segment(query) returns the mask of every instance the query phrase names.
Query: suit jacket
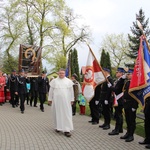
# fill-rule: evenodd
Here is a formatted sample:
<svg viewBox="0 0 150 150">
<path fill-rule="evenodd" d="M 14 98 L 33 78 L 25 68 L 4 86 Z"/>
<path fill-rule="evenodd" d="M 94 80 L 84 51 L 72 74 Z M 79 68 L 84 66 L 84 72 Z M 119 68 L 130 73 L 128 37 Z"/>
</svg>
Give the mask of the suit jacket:
<svg viewBox="0 0 150 150">
<path fill-rule="evenodd" d="M 31 89 L 30 90 L 31 92 L 38 91 L 38 78 L 34 78 L 34 77 L 30 79 Z"/>
<path fill-rule="evenodd" d="M 123 105 L 125 109 L 129 108 L 133 108 L 137 109 L 138 107 L 138 103 L 135 99 L 130 96 L 128 92 L 130 84 L 130 83 L 129 79 L 128 81 L 126 81 L 123 89 L 124 93 L 123 99 L 124 101 L 123 100 Z"/>
<path fill-rule="evenodd" d="M 19 75 L 17 78 L 17 83 L 15 87 L 15 91 L 19 93 L 20 94 L 26 94 L 27 92 L 26 82 L 27 84 L 29 81 L 26 77 L 22 76 Z"/>
<path fill-rule="evenodd" d="M 111 94 L 112 92 L 110 88 L 108 88 L 107 81 L 103 83 L 102 83 L 101 87 L 101 91 L 100 98 L 101 102 L 104 102 L 104 100 L 108 100 L 109 104 L 111 100 Z M 109 82 L 113 85 L 113 80 L 111 76 L 108 76 L 107 78 Z"/>
<path fill-rule="evenodd" d="M 119 78 L 114 84 L 114 86 L 111 86 L 110 89 L 117 95 L 123 92 L 123 88 L 125 79 L 121 78 Z M 118 98 L 118 105 L 123 105 L 123 100 L 122 96 L 119 100 Z"/>
<path fill-rule="evenodd" d="M 11 91 L 11 92 L 15 92 L 15 88 L 17 83 L 17 76 L 15 76 L 11 74 L 9 78 L 8 77 L 7 87 L 5 87 Z"/>
<path fill-rule="evenodd" d="M 49 89 L 50 85 L 49 87 L 49 81 L 47 77 L 45 79 L 40 76 L 39 78 L 38 76 L 38 89 L 39 93 L 48 93 Z"/>
</svg>

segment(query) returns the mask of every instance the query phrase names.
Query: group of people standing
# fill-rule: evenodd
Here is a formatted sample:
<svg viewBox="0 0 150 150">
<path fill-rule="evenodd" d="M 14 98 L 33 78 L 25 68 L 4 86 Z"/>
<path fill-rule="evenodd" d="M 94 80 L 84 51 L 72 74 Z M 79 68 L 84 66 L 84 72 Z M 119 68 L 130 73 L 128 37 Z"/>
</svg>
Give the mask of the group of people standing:
<svg viewBox="0 0 150 150">
<path fill-rule="evenodd" d="M 115 125 L 115 129 L 108 133 L 110 135 L 118 135 L 119 133 L 123 133 L 123 109 L 124 107 L 126 121 L 127 125 L 127 133 L 123 136 L 119 138 L 124 139 L 125 139 L 126 142 L 130 142 L 134 140 L 134 136 L 133 136 L 135 129 L 136 125 L 135 121 L 136 117 L 136 111 L 138 107 L 138 105 L 137 101 L 132 98 L 128 93 L 130 82 L 132 75 L 133 70 L 129 69 L 126 73 L 124 69 L 119 67 L 116 72 L 116 79 L 115 83 L 110 75 L 110 70 L 106 68 L 103 69 L 106 80 L 105 82 L 97 86 L 95 90 L 95 95 L 91 101 L 90 102 L 91 114 L 92 120 L 88 121 L 94 124 L 98 124 L 99 122 L 99 102 L 102 106 L 102 113 L 104 117 L 104 124 L 98 126 L 104 130 L 110 129 L 111 113 L 111 109 L 113 104 L 115 110 L 114 115 L 115 121 L 116 121 Z M 113 103 L 115 102 L 114 99 L 118 103 Z"/>
<path fill-rule="evenodd" d="M 0 84 L 2 87 L 0 90 L 3 91 L 3 92 L 0 92 L 0 101 L 4 101 L 4 88 L 5 86 L 6 91 L 10 93 L 10 102 L 13 108 L 18 107 L 19 103 L 20 103 L 20 110 L 22 114 L 24 113 L 25 109 L 25 101 L 26 99 L 27 103 L 28 106 L 30 102 L 30 106 L 38 107 L 37 106 L 38 96 L 39 98 L 40 104 L 40 108 L 43 113 L 44 111 L 44 103 L 46 100 L 46 94 L 48 93 L 49 89 L 49 80 L 46 75 L 46 72 L 43 71 L 40 77 L 27 77 L 27 75 L 23 69 L 22 68 L 19 72 L 19 74 L 16 73 L 16 70 L 12 70 L 12 71 L 11 75 L 7 78 L 7 83 L 5 79 L 2 75 L 1 76 L 2 72 L 0 72 Z M 20 101 L 19 100 L 20 98 Z"/>
<path fill-rule="evenodd" d="M 104 124 L 98 126 L 104 130 L 110 129 L 111 113 L 112 106 L 113 106 L 115 111 L 114 114 L 115 123 L 115 127 L 112 131 L 107 134 L 111 136 L 118 135 L 119 133 L 123 133 L 123 108 L 124 110 L 125 119 L 127 127 L 127 132 L 122 136 L 119 138 L 125 140 L 125 142 L 130 142 L 134 140 L 134 132 L 136 128 L 136 113 L 138 106 L 138 102 L 133 98 L 129 95 L 129 91 L 130 81 L 132 77 L 133 69 L 128 69 L 128 71 L 126 71 L 122 68 L 119 67 L 116 72 L 116 81 L 113 81 L 112 77 L 110 75 L 110 70 L 106 68 L 103 68 L 104 74 L 106 78 L 106 81 L 95 88 L 95 94 L 91 101 L 90 102 L 91 118 L 92 118 L 89 122 L 93 124 L 91 125 L 99 124 L 100 110 L 99 112 L 100 105 L 98 104 L 101 104 L 102 108 L 102 113 L 104 117 Z M 144 141 L 138 143 L 141 144 L 147 144 L 145 147 L 150 150 L 150 101 L 148 97 L 145 101 L 145 106 L 144 110 L 145 118 L 145 122 L 144 126 L 145 130 L 145 137 Z"/>
</svg>

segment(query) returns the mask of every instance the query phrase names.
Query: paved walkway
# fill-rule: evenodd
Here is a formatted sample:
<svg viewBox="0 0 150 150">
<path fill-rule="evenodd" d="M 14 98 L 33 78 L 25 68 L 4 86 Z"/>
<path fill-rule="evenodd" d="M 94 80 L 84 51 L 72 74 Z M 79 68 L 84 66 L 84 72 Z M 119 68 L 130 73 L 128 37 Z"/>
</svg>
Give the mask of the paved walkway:
<svg viewBox="0 0 150 150">
<path fill-rule="evenodd" d="M 70 138 L 65 137 L 62 133 L 56 133 L 53 128 L 53 124 L 51 114 L 51 106 L 45 105 L 45 112 L 41 112 L 39 108 L 31 107 L 28 105 L 26 105 L 26 109 L 24 114 L 20 114 L 19 108 L 12 108 L 10 104 L 7 103 L 0 107 L 0 150 L 140 150 L 145 149 L 144 146 L 139 145 L 138 142 L 143 140 L 143 138 L 139 136 L 135 135 L 135 139 L 133 142 L 127 143 L 124 140 L 120 140 L 120 136 L 124 134 L 123 133 L 119 135 L 113 136 L 108 136 L 108 132 L 109 132 L 115 127 L 111 125 L 111 129 L 105 131 L 99 128 L 98 125 L 92 125 L 89 123 L 90 117 L 86 116 L 81 116 L 79 115 L 73 116 L 74 130 L 72 133 L 72 137 Z M 104 122 L 100 121 L 100 125 Z M 124 129 L 124 133 L 126 132 Z"/>
</svg>

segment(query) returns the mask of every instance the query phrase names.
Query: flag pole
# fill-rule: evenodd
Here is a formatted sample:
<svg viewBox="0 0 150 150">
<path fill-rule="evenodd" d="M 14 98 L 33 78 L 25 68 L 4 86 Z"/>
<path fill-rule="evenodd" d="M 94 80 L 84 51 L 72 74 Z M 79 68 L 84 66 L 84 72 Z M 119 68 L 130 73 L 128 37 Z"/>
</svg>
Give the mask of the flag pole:
<svg viewBox="0 0 150 150">
<path fill-rule="evenodd" d="M 85 41 L 87 45 L 88 46 L 90 51 L 94 57 L 97 63 L 99 64 L 99 62 L 97 60 L 91 48 L 87 42 Z M 101 66 L 99 65 L 100 69 L 101 69 L 104 76 L 107 82 L 109 83 L 108 79 L 107 79 Z"/>
<path fill-rule="evenodd" d="M 142 33 L 145 38 L 146 43 L 149 51 L 150 53 L 150 50 L 146 36 L 144 32 L 143 27 L 139 20 L 137 18 L 137 24 Z"/>
</svg>

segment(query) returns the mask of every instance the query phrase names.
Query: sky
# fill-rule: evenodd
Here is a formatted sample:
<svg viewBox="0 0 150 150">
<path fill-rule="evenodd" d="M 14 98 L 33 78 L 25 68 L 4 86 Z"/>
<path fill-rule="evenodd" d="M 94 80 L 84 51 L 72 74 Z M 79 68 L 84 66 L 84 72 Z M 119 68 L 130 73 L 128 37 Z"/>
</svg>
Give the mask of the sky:
<svg viewBox="0 0 150 150">
<path fill-rule="evenodd" d="M 127 33 L 132 34 L 130 30 L 130 26 L 131 28 L 136 20 L 136 16 L 139 12 L 140 8 L 142 8 L 145 14 L 146 19 L 150 18 L 150 0 L 65 0 L 67 5 L 68 6 L 72 9 L 73 9 L 74 13 L 81 16 L 81 20 L 77 20 L 77 24 L 80 25 L 84 24 L 89 26 L 91 30 L 92 35 L 91 40 L 92 38 L 92 42 L 90 43 L 90 47 L 91 47 L 97 59 L 98 59 L 99 61 L 101 52 L 99 51 L 100 47 L 103 37 L 107 34 L 122 34 L 120 33 L 129 34 Z M 88 52 L 88 47 L 83 43 L 84 44 L 77 47 L 78 53 L 79 67 L 85 66 L 86 64 Z M 149 21 L 149 26 L 150 24 L 150 19 Z"/>
</svg>

